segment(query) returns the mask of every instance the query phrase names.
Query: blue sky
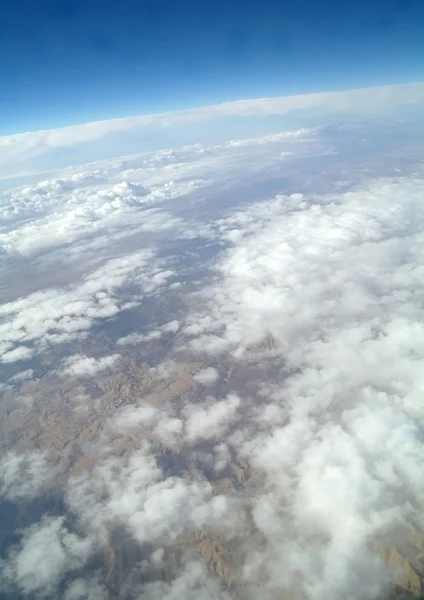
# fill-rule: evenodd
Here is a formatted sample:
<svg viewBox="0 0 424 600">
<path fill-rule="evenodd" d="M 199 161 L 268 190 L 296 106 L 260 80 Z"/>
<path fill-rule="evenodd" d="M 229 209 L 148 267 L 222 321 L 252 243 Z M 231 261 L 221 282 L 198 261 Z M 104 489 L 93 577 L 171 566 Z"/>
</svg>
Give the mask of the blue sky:
<svg viewBox="0 0 424 600">
<path fill-rule="evenodd" d="M 421 0 L 383 0 L 332 1 L 300 0 L 288 3 L 283 0 L 237 1 L 114 0 L 15 0 L 7 4 L 3 2 L 0 9 L 0 135 L 143 113 L 169 110 L 249 97 L 274 96 L 423 80 L 424 4 Z"/>
</svg>

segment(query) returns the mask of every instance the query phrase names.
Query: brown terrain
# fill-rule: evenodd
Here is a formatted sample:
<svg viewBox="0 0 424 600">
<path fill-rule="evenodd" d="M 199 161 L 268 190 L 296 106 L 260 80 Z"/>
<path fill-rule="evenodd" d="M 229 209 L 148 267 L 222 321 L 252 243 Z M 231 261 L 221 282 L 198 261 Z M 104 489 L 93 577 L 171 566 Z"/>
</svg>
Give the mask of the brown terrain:
<svg viewBox="0 0 424 600">
<path fill-rule="evenodd" d="M 122 434 L 114 432 L 110 425 L 110 418 L 118 409 L 135 404 L 139 400 L 157 407 L 180 402 L 183 398 L 193 400 L 199 392 L 199 387 L 193 377 L 204 365 L 201 361 L 179 364 L 176 371 L 161 379 L 152 370 L 150 364 L 125 357 L 106 371 L 89 378 L 71 379 L 54 372 L 40 380 L 24 383 L 19 388 L 5 393 L 0 408 L 1 438 L 0 447 L 2 451 L 13 449 L 19 452 L 35 449 L 45 450 L 54 465 L 56 476 L 44 493 L 57 495 L 64 488 L 68 478 L 82 473 L 93 466 L 101 452 L 105 440 L 119 456 L 136 450 L 142 440 L 151 438 L 151 431 L 142 427 L 134 427 Z M 165 551 L 176 560 L 187 552 L 201 557 L 222 582 L 223 586 L 234 593 L 235 597 L 243 598 L 243 591 L 237 583 L 236 566 L 232 561 L 232 548 L 236 542 L 207 531 L 191 531 L 172 543 Z M 419 596 L 424 592 L 424 533 L 411 531 L 404 544 L 396 546 L 385 545 L 382 540 L 375 544 L 375 550 L 393 572 L 394 597 Z M 105 581 L 110 584 L 111 598 L 115 597 L 113 590 L 130 577 L 136 560 L 140 560 L 140 551 L 128 535 L 118 531 L 111 535 L 109 545 L 105 546 L 99 558 Z M 247 461 L 234 459 L 219 477 L 212 480 L 208 471 L 213 494 L 243 494 L 260 484 L 260 474 L 252 471 Z M 221 362 L 219 368 L 223 376 L 217 390 L 220 395 L 243 384 L 235 366 Z M 188 463 L 202 469 L 202 453 L 195 450 Z M 158 453 L 172 454 L 173 449 L 157 447 Z M 155 576 L 166 579 L 169 575 L 166 569 Z M 253 529 L 244 535 L 255 535 Z"/>
</svg>

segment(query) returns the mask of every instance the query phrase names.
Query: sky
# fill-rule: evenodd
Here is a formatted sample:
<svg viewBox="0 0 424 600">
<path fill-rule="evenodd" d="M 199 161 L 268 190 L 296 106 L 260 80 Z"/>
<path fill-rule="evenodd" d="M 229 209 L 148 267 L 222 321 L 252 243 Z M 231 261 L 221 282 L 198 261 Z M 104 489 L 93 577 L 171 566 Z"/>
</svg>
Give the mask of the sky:
<svg viewBox="0 0 424 600">
<path fill-rule="evenodd" d="M 420 0 L 383 0 L 348 2 L 302 0 L 295 2 L 272 0 L 238 2 L 218 0 L 213 2 L 154 0 L 19 0 L 12 2 L 2 2 L 0 10 L 0 135 L 69 125 L 90 121 L 187 108 L 238 99 L 306 93 L 418 81 L 422 80 L 424 5 Z"/>
</svg>

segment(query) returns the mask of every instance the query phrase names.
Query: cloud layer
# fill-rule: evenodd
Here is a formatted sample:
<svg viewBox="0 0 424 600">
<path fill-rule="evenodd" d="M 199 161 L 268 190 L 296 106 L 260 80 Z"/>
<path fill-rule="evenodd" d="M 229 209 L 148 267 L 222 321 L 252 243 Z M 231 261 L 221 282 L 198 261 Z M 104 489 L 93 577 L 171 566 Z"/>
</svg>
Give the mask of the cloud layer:
<svg viewBox="0 0 424 600">
<path fill-rule="evenodd" d="M 2 289 L 7 296 L 0 309 L 0 359 L 6 388 L 2 416 L 10 445 L 0 458 L 0 491 L 3 501 L 24 510 L 30 500 L 42 503 L 43 491 L 55 486 L 64 498 L 60 515 L 47 510 L 41 519 L 14 533 L 0 563 L 1 584 L 11 597 L 122 599 L 289 600 L 384 600 L 392 594 L 394 580 L 404 592 L 419 593 L 423 584 L 422 551 L 424 547 L 424 415 L 422 410 L 424 345 L 424 180 L 416 143 L 363 158 L 375 129 L 357 116 L 369 100 L 409 115 L 408 98 L 422 98 L 422 85 L 300 98 L 250 101 L 140 120 L 143 126 L 182 124 L 228 115 L 284 114 L 300 107 L 346 111 L 352 125 L 305 125 L 292 130 L 254 135 L 106 161 L 4 192 L 1 266 L 6 278 Z M 59 149 L 134 125 L 131 120 L 9 138 L 3 145 L 36 155 L 40 139 Z M 70 268 L 55 284 L 48 277 L 53 264 Z M 32 277 L 27 283 L 19 270 L 25 266 Z"/>
<path fill-rule="evenodd" d="M 197 143 L 214 144 L 259 135 L 275 134 L 275 123 L 284 118 L 296 124 L 301 118 L 307 122 L 327 123 L 342 119 L 346 121 L 370 117 L 374 119 L 395 117 L 401 112 L 420 118 L 424 94 L 422 83 L 401 85 L 284 97 L 243 100 L 187 110 L 89 123 L 58 129 L 24 133 L 0 137 L 0 158 L 2 166 L 0 178 L 29 177 L 42 170 L 56 170 L 101 159 Z"/>
<path fill-rule="evenodd" d="M 240 422 L 238 431 L 226 443 L 266 477 L 264 492 L 255 498 L 252 509 L 255 524 L 265 540 L 261 550 L 253 548 L 243 570 L 251 584 L 265 576 L 264 586 L 287 589 L 297 585 L 308 598 L 336 598 L 360 587 L 361 597 L 373 598 L 383 589 L 386 575 L 381 562 L 369 552 L 369 544 L 378 537 L 394 536 L 399 527 L 421 530 L 424 493 L 419 467 L 424 457 L 420 391 L 422 387 L 421 367 L 424 356 L 422 314 L 424 215 L 422 206 L 423 180 L 374 181 L 367 188 L 333 196 L 283 196 L 252 206 L 217 223 L 218 231 L 231 246 L 217 266 L 220 280 L 192 300 L 198 306 L 186 329 L 191 349 L 215 356 L 231 352 L 237 360 L 279 364 L 279 380 L 259 383 L 262 405 Z"/>
</svg>

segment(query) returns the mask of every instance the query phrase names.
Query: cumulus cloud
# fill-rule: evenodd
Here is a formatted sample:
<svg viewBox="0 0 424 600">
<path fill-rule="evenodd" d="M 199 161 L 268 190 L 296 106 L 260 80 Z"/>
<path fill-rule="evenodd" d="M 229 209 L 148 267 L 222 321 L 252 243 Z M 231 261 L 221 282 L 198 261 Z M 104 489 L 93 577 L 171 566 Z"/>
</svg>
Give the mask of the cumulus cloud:
<svg viewBox="0 0 424 600">
<path fill-rule="evenodd" d="M 150 404 L 140 401 L 134 405 L 128 405 L 116 412 L 109 421 L 109 425 L 112 431 L 121 433 L 120 435 L 130 434 L 135 431 L 140 435 L 153 439 L 160 444 L 160 447 L 174 450 L 181 449 L 182 442 L 184 438 L 184 420 L 177 416 L 176 411 L 170 406 L 162 406 L 160 409 Z"/>
<path fill-rule="evenodd" d="M 82 377 L 91 376 L 111 367 L 119 360 L 120 356 L 119 354 L 115 354 L 99 358 L 89 357 L 79 354 L 73 355 L 67 358 L 63 361 L 63 374 L 75 377 Z"/>
<path fill-rule="evenodd" d="M 219 378 L 219 374 L 217 370 L 212 367 L 208 367 L 203 369 L 194 375 L 193 378 L 194 380 L 203 385 L 210 385 L 216 382 Z"/>
<path fill-rule="evenodd" d="M 414 293 L 409 288 L 415 283 L 419 261 L 417 244 L 420 234 L 422 181 L 384 182 L 372 183 L 369 189 L 350 192 L 343 196 L 305 199 L 302 195 L 278 196 L 272 201 L 261 203 L 217 223 L 225 238 L 233 247 L 216 269 L 223 277 L 222 285 L 204 291 L 205 311 L 196 313 L 184 331 L 196 337 L 193 345 L 216 350 L 245 347 L 261 342 L 268 333 L 284 344 L 290 344 L 302 331 L 302 338 L 317 335 L 317 331 L 333 328 L 336 319 L 342 325 L 347 321 L 377 323 L 378 317 L 383 322 L 393 298 L 402 314 L 403 302 L 395 296 L 397 292 Z M 413 271 L 408 282 L 404 270 L 409 266 Z M 410 214 L 415 214 L 415 224 L 409 222 Z M 405 261 L 397 271 L 399 256 Z M 365 265 L 359 273 L 357 265 Z"/>
<path fill-rule="evenodd" d="M 212 575 L 205 565 L 198 561 L 192 560 L 183 565 L 180 570 L 178 575 L 170 582 L 161 581 L 149 582 L 143 585 L 139 586 L 134 590 L 138 597 L 145 597 L 154 600 L 175 600 L 182 598 L 189 600 L 229 600 L 231 597 L 227 590 L 224 590 L 217 577 Z"/>
<path fill-rule="evenodd" d="M 78 578 L 71 582 L 67 588 L 64 595 L 64 600 L 107 600 L 111 597 L 97 577 L 93 577 L 89 579 L 84 579 Z"/>
<path fill-rule="evenodd" d="M 421 201 L 424 185 L 420 178 L 372 181 L 367 187 L 325 196 L 301 194 L 281 195 L 232 213 L 210 224 L 209 234 L 227 245 L 217 260 L 214 279 L 204 289 L 185 298 L 190 311 L 183 322 L 170 321 L 148 333 L 125 338 L 119 343 L 137 343 L 177 332 L 188 341 L 179 350 L 221 355 L 249 388 L 249 396 L 235 391 L 222 398 L 184 394 L 160 408 L 141 401 L 118 411 L 108 421 L 114 434 L 143 430 L 149 439 L 124 456 L 106 448 L 98 465 L 69 482 L 67 503 L 89 539 L 107 542 L 114 527 L 121 526 L 142 546 L 170 547 L 186 535 L 201 530 L 234 542 L 231 567 L 234 584 L 248 599 L 258 597 L 271 600 L 284 593 L 311 600 L 347 597 L 373 600 L 389 589 L 390 576 L 374 544 L 404 542 L 411 531 L 423 531 L 424 489 L 420 472 L 424 459 L 421 396 L 424 351 L 421 300 L 424 215 Z M 187 562 L 182 572 L 175 571 L 169 581 L 148 580 L 136 590 L 152 598 L 204 593 L 206 598 L 233 597 L 202 564 Z M 180 365 L 170 358 L 148 371 L 160 382 L 177 373 Z M 95 360 L 73 356 L 67 362 L 92 373 L 111 357 Z M 79 579 L 66 594 L 104 593 L 97 585 Z M 218 380 L 218 370 L 206 366 L 192 377 L 203 386 Z M 222 479 L 226 494 L 215 494 L 202 469 Z M 181 459 L 182 476 L 161 465 Z M 14 554 L 7 564 L 9 580 L 17 560 Z M 228 375 L 226 385 L 237 387 L 237 380 Z M 157 282 L 166 281 L 161 270 Z"/>
<path fill-rule="evenodd" d="M 101 267 L 84 277 L 81 283 L 62 288 L 53 288 L 32 293 L 26 297 L 3 304 L 0 309 L 0 317 L 2 321 L 0 325 L 0 362 L 14 362 L 28 358 L 56 344 L 66 342 L 84 335 L 95 321 L 113 317 L 123 310 L 134 306 L 118 295 L 118 290 L 130 281 L 140 289 L 139 299 L 145 294 L 153 293 L 164 285 L 173 272 L 162 268 L 160 264 L 155 263 L 154 256 L 151 251 L 146 250 L 108 261 Z"/>
<path fill-rule="evenodd" d="M 72 260 L 89 247 L 97 266 L 72 285 L 39 291 L 0 307 L 2 363 L 33 357 L 58 344 L 88 336 L 93 325 L 114 317 L 167 288 L 170 277 L 188 275 L 183 286 L 171 283 L 172 295 L 146 302 L 147 318 L 117 343 L 129 362 L 115 354 L 94 358 L 79 348 L 59 363 L 67 376 L 88 377 L 113 366 L 117 384 L 107 387 L 107 418 L 102 410 L 103 432 L 84 447 L 90 464 L 67 480 L 64 493 L 70 521 L 47 516 L 22 532 L 2 563 L 2 584 L 20 594 L 59 595 L 67 600 L 108 598 L 108 594 L 126 598 L 221 598 L 317 600 L 375 600 L 388 594 L 394 578 L 419 571 L 424 527 L 422 368 L 424 357 L 423 311 L 424 183 L 420 176 L 368 179 L 362 163 L 352 187 L 342 157 L 325 170 L 324 154 L 334 150 L 324 143 L 324 128 L 308 126 L 289 132 L 232 140 L 115 159 L 9 192 L 3 205 L 7 226 L 1 231 L 6 263 L 15 251 L 28 258 L 48 250 L 62 261 L 61 244 Z M 202 118 L 225 114 L 276 114 L 329 102 L 343 109 L 369 102 L 391 108 L 422 94 L 422 85 L 301 98 L 251 101 L 204 109 Z M 10 450 L 0 462 L 3 498 L 20 501 L 36 497 L 53 472 L 43 452 L 18 454 Z M 143 250 L 106 261 L 94 251 L 135 233 L 142 236 L 156 232 L 148 244 L 158 243 L 158 251 Z M 118 585 L 110 571 L 80 572 L 98 546 L 118 565 L 134 562 Z M 71 145 L 82 136 L 102 137 L 110 126 L 94 124 L 66 132 L 42 132 L 58 146 Z M 321 154 L 318 164 L 295 163 L 302 151 Z M 14 384 L 39 374 L 36 366 L 6 380 Z M 389 573 L 383 548 L 394 554 L 400 552 L 395 572 Z M 189 113 L 159 117 L 159 121 L 196 120 L 199 115 Z M 170 213 L 151 204 L 181 198 Z M 171 247 L 158 234 L 169 231 L 173 256 L 167 261 L 160 259 Z M 315 193 L 305 184 L 294 194 L 299 177 L 314 181 Z M 130 345 L 166 340 L 138 351 Z M 273 194 L 283 178 L 285 193 Z M 206 389 L 219 381 L 213 398 Z M 239 189 L 249 171 L 253 178 Z M 31 396 L 22 394 L 20 401 L 30 403 Z M 332 182 L 333 171 L 344 180 Z M 69 530 L 71 519 L 79 534 Z M 24 142 L 37 145 L 37 137 Z"/>
<path fill-rule="evenodd" d="M 102 243 L 105 247 L 110 241 L 128 237 L 131 233 L 171 231 L 181 223 L 179 219 L 168 212 L 157 208 L 149 208 L 145 205 L 185 193 L 187 184 L 174 184 L 172 191 L 162 185 L 158 186 L 150 193 L 142 184 L 126 181 L 113 185 L 113 181 L 98 188 L 84 187 L 76 192 L 71 189 L 57 189 L 46 184 L 53 183 L 48 181 L 37 186 L 3 192 L 2 207 L 6 225 L 5 230 L 0 233 L 0 247 L 5 255 L 31 257 L 66 246 L 77 243 L 85 245 L 94 239 L 99 247 L 105 234 L 108 238 Z M 72 258 L 72 252 L 68 259 Z"/>
<path fill-rule="evenodd" d="M 138 450 L 131 454 L 127 461 L 115 456 L 107 457 L 90 472 L 70 481 L 68 500 L 72 511 L 77 514 L 88 530 L 97 537 L 107 540 L 109 529 L 112 523 L 119 523 L 126 528 L 129 534 L 141 544 L 171 542 L 184 530 L 207 525 L 211 521 L 218 521 L 223 519 L 228 508 L 225 498 L 213 497 L 210 484 L 206 480 L 198 478 L 191 480 L 180 477 L 165 475 L 155 458 L 148 442 L 144 441 Z"/>
<path fill-rule="evenodd" d="M 89 540 L 83 538 L 67 529 L 62 518 L 44 517 L 41 522 L 31 526 L 25 530 L 20 543 L 10 551 L 8 560 L 4 562 L 2 576 L 4 584 L 15 587 L 23 594 L 40 593 L 47 595 L 55 593 L 63 575 L 84 565 L 88 559 L 93 549 Z"/>
<path fill-rule="evenodd" d="M 239 397 L 234 394 L 230 394 L 226 399 L 217 401 L 214 397 L 209 397 L 207 402 L 200 405 L 187 405 L 184 411 L 187 417 L 186 426 L 188 439 L 192 440 L 199 439 L 206 439 L 221 436 L 227 429 L 234 418 L 241 402 Z"/>
<path fill-rule="evenodd" d="M 139 406 L 129 406 L 125 407 L 113 416 L 112 426 L 118 430 L 122 430 L 134 428 L 138 428 L 141 426 L 145 426 L 150 427 L 154 422 L 158 416 L 158 409 L 151 405 L 146 404 Z"/>
<path fill-rule="evenodd" d="M 22 498 L 31 498 L 35 497 L 42 492 L 43 486 L 51 480 L 55 476 L 55 471 L 49 463 L 44 452 L 35 450 L 26 452 L 20 454 L 14 451 L 10 450 L 3 455 L 0 460 L 0 497 L 6 498 L 12 500 Z"/>
<path fill-rule="evenodd" d="M 411 528 L 422 531 L 423 487 L 418 465 L 424 460 L 422 418 L 419 396 L 423 381 L 419 365 L 424 358 L 421 295 L 423 280 L 422 253 L 424 214 L 421 201 L 424 185 L 420 178 L 372 181 L 367 188 L 324 197 L 292 195 L 257 204 L 217 222 L 218 233 L 230 246 L 217 266 L 220 281 L 193 298 L 195 310 L 184 330 L 193 349 L 212 354 L 230 352 L 242 364 L 278 364 L 278 377 L 261 384 L 262 409 L 251 410 L 225 442 L 265 477 L 265 486 L 252 502 L 252 516 L 263 541 L 258 548 L 253 543 L 246 555 L 243 576 L 252 586 L 263 580 L 263 598 L 273 597 L 272 589 L 296 590 L 309 598 L 336 598 L 358 588 L 362 598 L 373 598 L 384 590 L 388 574 L 369 544 L 377 539 L 398 540 Z M 205 413 L 204 430 L 209 431 L 210 415 Z"/>
<path fill-rule="evenodd" d="M 140 184 L 130 182 L 126 181 L 121 181 L 123 182 L 118 183 L 113 186 L 112 191 L 119 196 L 129 196 L 142 197 L 148 195 L 149 191 L 146 187 Z"/>
<path fill-rule="evenodd" d="M 160 380 L 164 380 L 177 372 L 179 368 L 179 366 L 176 361 L 172 359 L 167 360 L 149 369 L 149 373 L 157 379 Z"/>
</svg>

